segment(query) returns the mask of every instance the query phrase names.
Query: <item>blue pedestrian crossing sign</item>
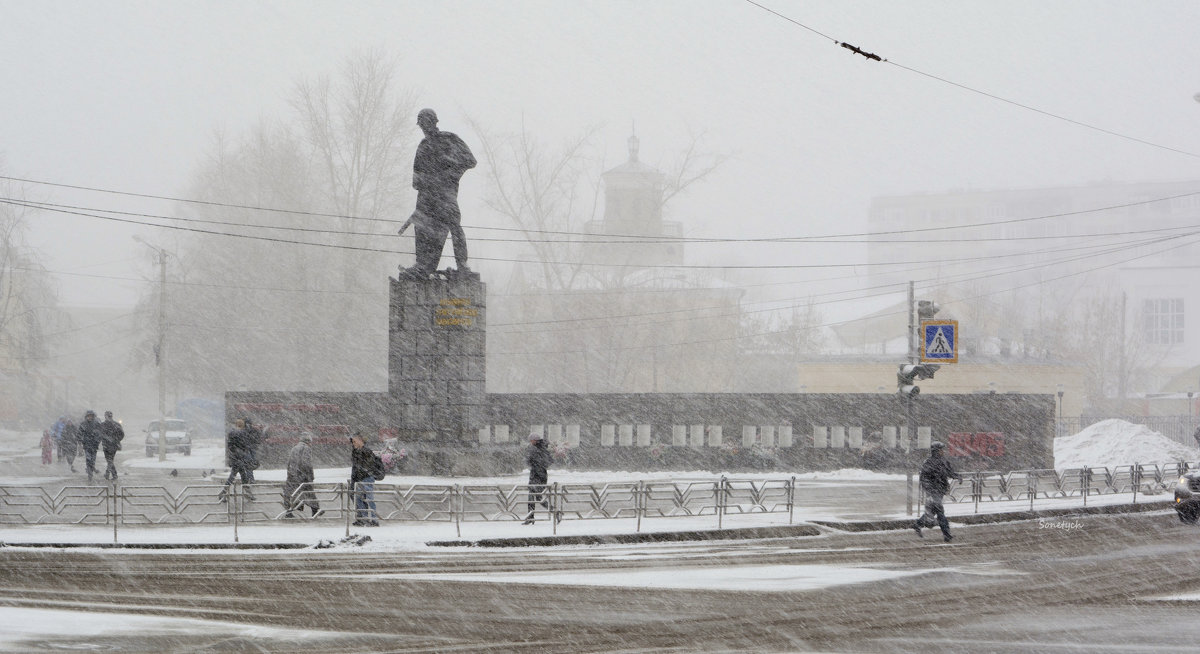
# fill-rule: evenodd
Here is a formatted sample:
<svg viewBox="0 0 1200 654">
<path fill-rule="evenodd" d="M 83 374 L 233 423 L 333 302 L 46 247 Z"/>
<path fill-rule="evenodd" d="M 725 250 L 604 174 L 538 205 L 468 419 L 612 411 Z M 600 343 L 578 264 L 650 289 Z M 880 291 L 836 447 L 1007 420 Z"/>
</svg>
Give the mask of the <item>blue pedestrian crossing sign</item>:
<svg viewBox="0 0 1200 654">
<path fill-rule="evenodd" d="M 956 363 L 958 358 L 957 352 L 958 340 L 957 320 L 928 320 L 920 322 L 920 332 L 922 336 L 922 343 L 920 361 L 924 363 Z"/>
</svg>

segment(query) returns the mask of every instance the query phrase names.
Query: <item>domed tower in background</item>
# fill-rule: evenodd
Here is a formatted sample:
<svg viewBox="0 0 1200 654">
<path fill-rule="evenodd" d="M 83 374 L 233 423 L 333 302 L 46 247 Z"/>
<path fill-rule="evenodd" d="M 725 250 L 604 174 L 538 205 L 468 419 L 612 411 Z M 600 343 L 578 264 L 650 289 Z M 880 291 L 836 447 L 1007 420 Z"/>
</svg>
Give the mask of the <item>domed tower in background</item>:
<svg viewBox="0 0 1200 654">
<path fill-rule="evenodd" d="M 682 228 L 680 222 L 664 221 L 662 216 L 665 179 L 664 173 L 638 160 L 640 143 L 635 133 L 628 138 L 628 161 L 603 173 L 601 177 L 606 188 L 603 220 L 586 222 L 583 231 L 590 236 L 603 236 L 592 243 L 584 243 L 583 260 L 589 264 L 600 262 L 630 266 L 650 266 L 683 263 Z"/>
</svg>

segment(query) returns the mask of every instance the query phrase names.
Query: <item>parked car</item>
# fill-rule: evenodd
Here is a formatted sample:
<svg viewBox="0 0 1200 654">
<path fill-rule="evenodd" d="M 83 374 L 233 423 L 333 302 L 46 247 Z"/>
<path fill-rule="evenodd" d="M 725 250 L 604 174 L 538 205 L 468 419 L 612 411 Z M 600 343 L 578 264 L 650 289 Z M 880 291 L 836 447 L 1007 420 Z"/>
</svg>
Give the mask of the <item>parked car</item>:
<svg viewBox="0 0 1200 654">
<path fill-rule="evenodd" d="M 1174 507 L 1181 522 L 1194 525 L 1200 517 L 1200 470 L 1185 473 L 1179 478 L 1174 495 L 1175 499 Z"/>
<path fill-rule="evenodd" d="M 168 418 L 165 422 L 166 452 L 180 452 L 186 456 L 191 455 L 192 439 L 184 420 Z M 147 457 L 157 456 L 158 452 L 160 433 L 160 427 L 158 419 L 149 423 L 148 427 L 144 430 L 146 434 L 145 444 Z"/>
</svg>

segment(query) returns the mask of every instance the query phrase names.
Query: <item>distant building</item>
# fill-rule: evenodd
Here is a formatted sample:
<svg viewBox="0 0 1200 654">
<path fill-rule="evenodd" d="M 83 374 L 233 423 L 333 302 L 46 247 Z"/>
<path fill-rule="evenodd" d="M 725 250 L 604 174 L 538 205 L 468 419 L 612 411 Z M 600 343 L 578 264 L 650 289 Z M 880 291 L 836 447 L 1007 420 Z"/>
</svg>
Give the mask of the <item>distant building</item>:
<svg viewBox="0 0 1200 654">
<path fill-rule="evenodd" d="M 629 155 L 628 161 L 601 174 L 605 190 L 603 219 L 584 223 L 583 232 L 592 237 L 583 243 L 583 262 L 590 263 L 623 264 L 635 269 L 658 265 L 683 263 L 682 223 L 675 221 L 663 221 L 664 174 L 639 160 L 639 140 L 635 134 L 628 139 Z"/>
<path fill-rule="evenodd" d="M 1095 267 L 1086 250 L 1065 250 L 1087 244 L 1124 246 L 1139 238 L 1130 232 L 1154 229 L 1171 230 L 1196 226 L 1200 213 L 1200 180 L 1182 182 L 1106 184 L 1028 189 L 951 191 L 946 193 L 878 197 L 873 200 L 869 211 L 869 231 L 877 234 L 868 247 L 871 285 L 902 283 L 914 278 L 952 281 L 963 273 L 965 261 L 974 272 L 987 269 L 1010 286 Z M 1156 246 L 1125 250 L 1119 260 L 1155 252 Z M 1081 238 L 1090 234 L 1113 233 L 1112 237 Z M 971 228 L 926 230 L 976 224 Z"/>
<path fill-rule="evenodd" d="M 869 230 L 878 234 L 869 245 L 870 285 L 901 284 L 911 279 L 923 280 L 925 286 L 964 284 L 1011 290 L 1021 310 L 1036 311 L 1034 301 L 1050 283 L 1070 285 L 1073 297 L 1106 297 L 1116 306 L 1123 306 L 1127 355 L 1143 372 L 1125 391 L 1127 399 L 1162 390 L 1200 393 L 1200 379 L 1180 376 L 1200 364 L 1200 239 L 1189 235 L 1200 222 L 1200 180 L 1177 182 L 1118 183 L 1008 190 L 972 190 L 880 197 L 871 202 Z M 989 331 L 974 322 L 963 327 L 965 349 L 981 351 L 990 343 L 998 344 L 1002 355 L 1039 351 L 1041 335 L 1029 331 L 1028 315 L 1011 315 Z M 904 334 L 903 306 L 881 311 L 869 320 L 835 330 L 847 348 L 858 351 L 887 350 L 887 333 Z M 980 225 L 961 229 L 939 229 L 962 225 Z M 1042 354 L 1055 359 L 1054 351 Z M 1119 308 L 1111 320 L 1119 320 Z"/>
</svg>

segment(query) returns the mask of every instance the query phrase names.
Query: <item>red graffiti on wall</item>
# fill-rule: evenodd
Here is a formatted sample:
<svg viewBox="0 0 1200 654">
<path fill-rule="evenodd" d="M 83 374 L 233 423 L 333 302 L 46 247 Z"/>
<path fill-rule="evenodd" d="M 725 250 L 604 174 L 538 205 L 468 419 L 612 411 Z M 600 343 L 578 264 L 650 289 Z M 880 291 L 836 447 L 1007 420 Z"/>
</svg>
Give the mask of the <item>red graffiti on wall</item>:
<svg viewBox="0 0 1200 654">
<path fill-rule="evenodd" d="M 997 432 L 982 432 L 978 433 L 951 433 L 948 438 L 948 456 L 969 456 L 1000 457 L 1005 455 L 1005 439 L 1004 434 Z"/>
</svg>

